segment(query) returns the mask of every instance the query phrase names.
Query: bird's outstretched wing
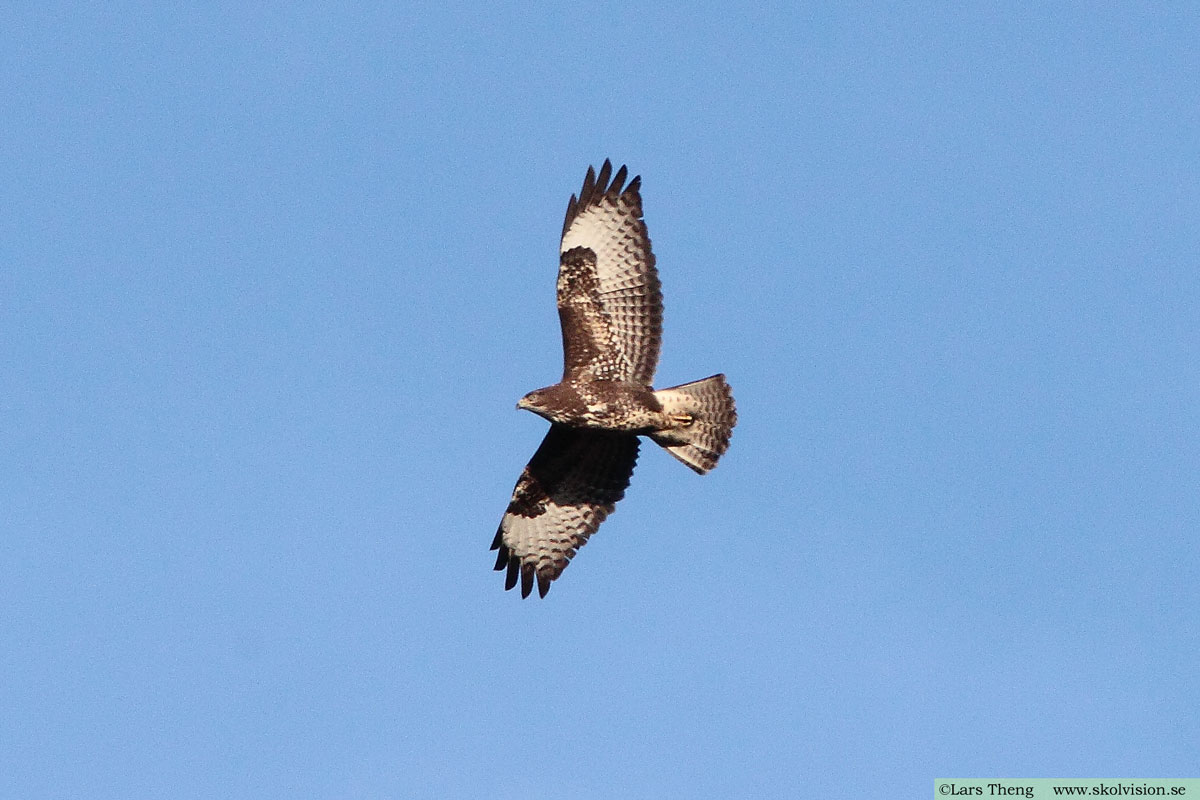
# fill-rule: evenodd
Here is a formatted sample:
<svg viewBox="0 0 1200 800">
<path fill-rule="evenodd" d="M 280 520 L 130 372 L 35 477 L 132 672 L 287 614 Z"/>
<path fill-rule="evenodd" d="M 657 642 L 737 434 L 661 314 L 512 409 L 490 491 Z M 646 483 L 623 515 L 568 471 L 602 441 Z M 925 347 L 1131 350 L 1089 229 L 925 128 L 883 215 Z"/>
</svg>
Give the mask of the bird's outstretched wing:
<svg viewBox="0 0 1200 800">
<path fill-rule="evenodd" d="M 635 436 L 576 429 L 554 424 L 521 475 L 491 548 L 499 551 L 495 570 L 507 569 L 505 589 L 512 589 L 520 576 L 522 597 L 529 596 L 536 575 L 539 595 L 545 597 L 552 581 L 560 575 L 576 552 L 598 528 L 627 488 L 637 459 L 639 442 Z"/>
<path fill-rule="evenodd" d="M 560 267 L 557 294 L 564 348 L 564 380 L 621 380 L 651 385 L 659 356 L 663 312 L 660 287 L 647 230 L 642 218 L 639 176 L 622 188 L 628 172 L 624 165 L 613 176 L 611 163 L 606 160 L 598 175 L 590 166 L 578 198 L 573 194 L 567 208 L 560 248 Z"/>
</svg>

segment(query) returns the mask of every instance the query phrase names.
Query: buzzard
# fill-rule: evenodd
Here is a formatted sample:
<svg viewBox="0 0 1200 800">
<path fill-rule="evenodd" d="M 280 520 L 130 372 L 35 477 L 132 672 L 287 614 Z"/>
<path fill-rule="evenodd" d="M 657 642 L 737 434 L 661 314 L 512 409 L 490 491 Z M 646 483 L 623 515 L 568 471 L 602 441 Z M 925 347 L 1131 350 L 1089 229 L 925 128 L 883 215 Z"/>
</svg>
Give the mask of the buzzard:
<svg viewBox="0 0 1200 800">
<path fill-rule="evenodd" d="M 516 406 L 547 418 L 552 427 L 520 476 L 491 548 L 499 551 L 495 570 L 507 570 L 505 589 L 512 589 L 520 578 L 522 598 L 530 595 L 535 579 L 541 597 L 624 495 L 637 460 L 640 434 L 647 436 L 700 475 L 710 471 L 726 450 L 737 418 L 732 394 L 723 374 L 657 391 L 651 385 L 659 355 L 663 312 L 660 285 L 642 212 L 639 175 L 626 185 L 626 166 L 614 173 L 607 159 L 598 174 L 589 166 L 580 194 L 570 198 L 562 231 L 557 293 L 565 363 L 562 382 L 526 394 Z"/>
</svg>

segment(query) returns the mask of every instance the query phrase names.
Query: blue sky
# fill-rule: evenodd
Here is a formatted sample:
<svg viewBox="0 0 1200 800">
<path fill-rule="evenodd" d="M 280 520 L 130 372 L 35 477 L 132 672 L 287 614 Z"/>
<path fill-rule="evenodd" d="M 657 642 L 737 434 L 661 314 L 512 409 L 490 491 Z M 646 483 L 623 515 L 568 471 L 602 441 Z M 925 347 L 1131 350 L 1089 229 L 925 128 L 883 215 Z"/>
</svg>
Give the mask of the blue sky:
<svg viewBox="0 0 1200 800">
<path fill-rule="evenodd" d="M 1200 14 L 1185 4 L 873 5 L 536 4 L 478 5 L 36 4 L 7 8 L 0 23 L 0 764 L 3 797 L 386 798 L 920 796 L 938 776 L 1197 776 L 1200 498 L 1200 279 Z M 627 497 L 542 602 L 504 592 L 488 548 L 516 478 L 546 427 L 514 402 L 561 373 L 554 284 L 561 215 L 588 167 L 610 157 L 639 174 L 667 307 L 659 386 L 726 372 L 741 415 L 729 455 L 704 479 L 647 445 Z"/>
</svg>

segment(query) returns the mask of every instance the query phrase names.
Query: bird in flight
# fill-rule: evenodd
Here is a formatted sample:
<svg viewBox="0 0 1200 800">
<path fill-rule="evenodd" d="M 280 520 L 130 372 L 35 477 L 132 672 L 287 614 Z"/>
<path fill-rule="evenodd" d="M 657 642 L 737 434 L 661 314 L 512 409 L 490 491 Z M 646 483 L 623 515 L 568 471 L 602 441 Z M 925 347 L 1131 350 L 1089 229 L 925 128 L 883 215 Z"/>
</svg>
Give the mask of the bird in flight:
<svg viewBox="0 0 1200 800">
<path fill-rule="evenodd" d="M 557 294 L 565 363 L 561 382 L 526 394 L 516 406 L 547 418 L 552 427 L 520 476 L 491 548 L 498 551 L 495 570 L 507 570 L 505 588 L 512 589 L 520 581 L 522 598 L 530 595 L 535 580 L 541 597 L 623 497 L 638 457 L 639 436 L 644 434 L 700 475 L 710 471 L 726 451 L 737 416 L 731 390 L 722 374 L 658 391 L 651 386 L 659 355 L 663 314 L 660 284 L 642 211 L 639 175 L 626 185 L 626 166 L 614 173 L 607 159 L 598 174 L 589 166 L 580 194 L 570 198 L 562 231 Z"/>
</svg>

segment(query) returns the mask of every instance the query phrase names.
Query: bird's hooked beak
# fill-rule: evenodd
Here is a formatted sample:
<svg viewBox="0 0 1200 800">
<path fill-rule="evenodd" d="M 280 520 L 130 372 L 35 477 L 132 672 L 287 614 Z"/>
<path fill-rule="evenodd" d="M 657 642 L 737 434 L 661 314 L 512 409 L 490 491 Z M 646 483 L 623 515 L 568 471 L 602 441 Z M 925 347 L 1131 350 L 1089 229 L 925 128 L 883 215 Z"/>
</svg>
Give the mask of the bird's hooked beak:
<svg viewBox="0 0 1200 800">
<path fill-rule="evenodd" d="M 528 395 L 526 395 L 520 399 L 516 405 L 516 409 L 521 410 L 533 410 L 533 405 Z"/>
</svg>

